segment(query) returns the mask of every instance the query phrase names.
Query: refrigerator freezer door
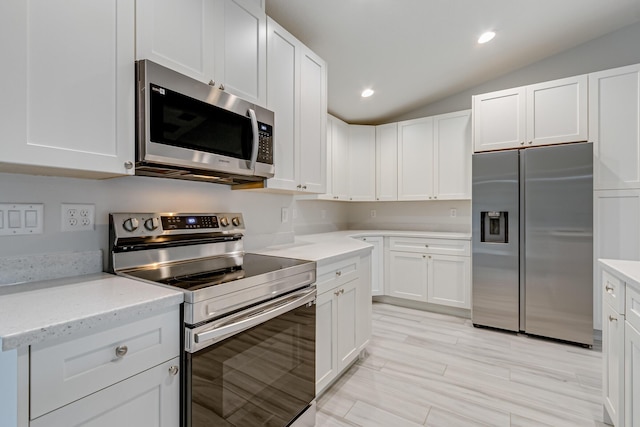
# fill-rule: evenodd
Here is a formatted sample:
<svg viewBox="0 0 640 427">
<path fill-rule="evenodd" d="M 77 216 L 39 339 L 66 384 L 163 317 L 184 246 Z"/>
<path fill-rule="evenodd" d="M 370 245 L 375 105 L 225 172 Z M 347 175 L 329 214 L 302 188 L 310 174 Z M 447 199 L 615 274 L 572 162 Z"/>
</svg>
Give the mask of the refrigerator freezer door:
<svg viewBox="0 0 640 427">
<path fill-rule="evenodd" d="M 472 220 L 472 320 L 474 324 L 515 331 L 519 331 L 519 219 L 518 150 L 473 155 Z M 506 224 L 506 229 L 501 229 Z"/>
<path fill-rule="evenodd" d="M 527 149 L 522 151 L 521 172 L 524 182 L 524 252 L 525 256 L 524 275 L 524 288 L 525 296 L 524 317 L 525 323 L 520 327 L 527 333 L 590 345 L 593 345 L 593 276 L 592 257 L 593 253 L 592 232 L 593 217 L 592 212 L 593 195 L 592 164 L 592 143 L 582 143 Z"/>
</svg>

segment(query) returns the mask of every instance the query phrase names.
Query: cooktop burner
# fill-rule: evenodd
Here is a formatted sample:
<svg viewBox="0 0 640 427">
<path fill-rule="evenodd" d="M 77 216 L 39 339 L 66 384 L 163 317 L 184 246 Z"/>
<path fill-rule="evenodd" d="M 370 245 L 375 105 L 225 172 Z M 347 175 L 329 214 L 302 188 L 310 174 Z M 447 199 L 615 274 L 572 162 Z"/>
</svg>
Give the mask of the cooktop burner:
<svg viewBox="0 0 640 427">
<path fill-rule="evenodd" d="M 226 256 L 172 263 L 150 269 L 133 270 L 124 272 L 128 275 L 153 282 L 176 287 L 188 291 L 192 291 L 222 284 L 245 278 L 254 277 L 309 263 L 309 261 L 248 253 L 232 256 Z"/>
</svg>

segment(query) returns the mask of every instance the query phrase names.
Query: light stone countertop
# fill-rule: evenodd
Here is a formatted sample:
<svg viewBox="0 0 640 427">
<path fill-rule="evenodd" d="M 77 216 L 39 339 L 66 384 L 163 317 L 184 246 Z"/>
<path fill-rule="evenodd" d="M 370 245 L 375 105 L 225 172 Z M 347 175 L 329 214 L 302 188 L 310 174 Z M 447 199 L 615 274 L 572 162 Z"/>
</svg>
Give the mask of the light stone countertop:
<svg viewBox="0 0 640 427">
<path fill-rule="evenodd" d="M 471 233 L 465 233 L 387 230 L 346 230 L 333 232 L 296 236 L 294 243 L 269 247 L 255 252 L 268 255 L 296 258 L 314 261 L 320 266 L 330 263 L 347 255 L 356 255 L 369 252 L 373 246 L 356 238 L 363 237 L 381 236 L 386 237 L 409 237 L 432 238 L 463 240 L 471 240 Z"/>
<path fill-rule="evenodd" d="M 612 269 L 616 272 L 618 277 L 624 280 L 627 285 L 633 287 L 638 292 L 640 292 L 640 261 L 621 260 L 605 259 L 599 259 L 599 263 L 603 266 L 608 267 L 608 269 Z"/>
<path fill-rule="evenodd" d="M 131 321 L 148 316 L 162 309 L 181 304 L 184 299 L 183 292 L 105 273 L 96 274 L 0 287 L 0 337 L 2 352 L 52 339 L 104 328 L 120 321 Z"/>
</svg>

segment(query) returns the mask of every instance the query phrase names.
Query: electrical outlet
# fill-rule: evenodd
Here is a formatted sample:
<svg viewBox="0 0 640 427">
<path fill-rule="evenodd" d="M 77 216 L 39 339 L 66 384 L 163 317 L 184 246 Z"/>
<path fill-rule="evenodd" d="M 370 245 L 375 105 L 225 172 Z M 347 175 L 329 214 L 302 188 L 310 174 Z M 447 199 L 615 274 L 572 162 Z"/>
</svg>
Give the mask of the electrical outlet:
<svg viewBox="0 0 640 427">
<path fill-rule="evenodd" d="M 455 208 L 451 208 L 450 211 L 450 216 L 452 217 L 456 217 L 457 215 L 457 209 Z"/>
<path fill-rule="evenodd" d="M 95 220 L 95 204 L 61 204 L 61 231 L 67 232 L 68 231 L 81 231 L 94 230 Z"/>
<path fill-rule="evenodd" d="M 281 212 L 281 222 L 283 223 L 287 223 L 289 217 L 288 208 L 284 207 L 282 207 Z"/>
<path fill-rule="evenodd" d="M 375 218 L 377 214 L 376 211 L 377 210 L 371 210 L 370 212 L 370 216 L 371 218 Z"/>
</svg>

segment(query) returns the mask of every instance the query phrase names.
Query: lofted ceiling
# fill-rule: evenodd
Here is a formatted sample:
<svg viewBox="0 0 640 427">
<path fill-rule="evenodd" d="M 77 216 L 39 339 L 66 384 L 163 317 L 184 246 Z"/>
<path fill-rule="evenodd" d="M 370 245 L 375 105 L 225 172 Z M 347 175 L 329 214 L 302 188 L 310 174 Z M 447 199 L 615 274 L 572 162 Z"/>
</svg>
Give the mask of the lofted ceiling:
<svg viewBox="0 0 640 427">
<path fill-rule="evenodd" d="M 266 13 L 328 62 L 328 92 L 329 112 L 350 123 L 376 124 L 470 88 L 633 23 L 640 21 L 640 0 L 349 0 L 266 0 Z M 476 43 L 479 34 L 491 29 L 498 34 L 492 42 L 482 45 Z M 361 98 L 360 93 L 368 86 L 376 91 L 371 98 Z"/>
</svg>

